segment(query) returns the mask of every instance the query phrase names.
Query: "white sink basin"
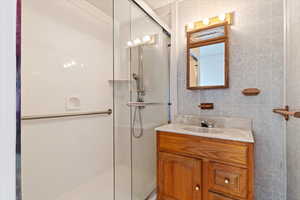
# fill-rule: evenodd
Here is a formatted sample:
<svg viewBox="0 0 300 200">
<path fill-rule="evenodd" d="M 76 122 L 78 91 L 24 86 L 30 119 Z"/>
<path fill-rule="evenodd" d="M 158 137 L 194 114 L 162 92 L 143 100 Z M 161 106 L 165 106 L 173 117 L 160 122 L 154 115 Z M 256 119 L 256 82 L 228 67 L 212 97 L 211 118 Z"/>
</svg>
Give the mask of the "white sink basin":
<svg viewBox="0 0 300 200">
<path fill-rule="evenodd" d="M 191 127 L 191 126 L 189 127 L 183 127 L 184 130 L 193 132 L 202 133 L 210 133 L 214 134 L 223 133 L 225 132 L 219 129 L 211 128 L 195 127 Z"/>
<path fill-rule="evenodd" d="M 252 132 L 250 129 L 225 128 L 207 128 L 198 126 L 183 124 L 168 124 L 156 128 L 155 130 L 160 132 L 167 133 L 173 133 L 191 135 L 204 137 L 211 138 L 221 139 L 226 140 L 230 140 L 243 142 L 247 142 L 254 143 L 254 140 Z"/>
</svg>

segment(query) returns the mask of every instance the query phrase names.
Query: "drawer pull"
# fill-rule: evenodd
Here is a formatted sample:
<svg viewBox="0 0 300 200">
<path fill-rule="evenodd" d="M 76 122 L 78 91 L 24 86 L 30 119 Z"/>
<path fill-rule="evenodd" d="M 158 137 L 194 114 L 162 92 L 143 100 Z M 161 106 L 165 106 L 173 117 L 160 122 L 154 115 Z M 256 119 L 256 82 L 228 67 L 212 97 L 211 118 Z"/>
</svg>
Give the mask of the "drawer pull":
<svg viewBox="0 0 300 200">
<path fill-rule="evenodd" d="M 198 185 L 196 185 L 195 190 L 198 191 L 200 190 L 200 186 Z"/>
<path fill-rule="evenodd" d="M 225 184 L 229 184 L 230 183 L 230 179 L 226 178 L 225 177 L 224 182 Z"/>
</svg>

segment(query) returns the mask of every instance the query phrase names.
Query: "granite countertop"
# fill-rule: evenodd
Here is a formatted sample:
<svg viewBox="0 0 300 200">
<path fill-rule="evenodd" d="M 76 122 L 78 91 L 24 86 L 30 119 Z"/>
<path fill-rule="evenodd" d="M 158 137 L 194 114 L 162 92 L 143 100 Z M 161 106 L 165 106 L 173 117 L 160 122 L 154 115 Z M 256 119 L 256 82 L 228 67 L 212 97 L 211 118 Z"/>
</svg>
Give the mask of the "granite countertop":
<svg viewBox="0 0 300 200">
<path fill-rule="evenodd" d="M 254 138 L 251 129 L 228 128 L 204 128 L 197 126 L 193 125 L 181 124 L 176 123 L 174 124 L 169 124 L 158 127 L 155 130 L 157 131 L 175 133 L 189 135 L 199 136 L 203 137 L 219 139 L 244 142 L 250 143 L 254 143 Z"/>
</svg>

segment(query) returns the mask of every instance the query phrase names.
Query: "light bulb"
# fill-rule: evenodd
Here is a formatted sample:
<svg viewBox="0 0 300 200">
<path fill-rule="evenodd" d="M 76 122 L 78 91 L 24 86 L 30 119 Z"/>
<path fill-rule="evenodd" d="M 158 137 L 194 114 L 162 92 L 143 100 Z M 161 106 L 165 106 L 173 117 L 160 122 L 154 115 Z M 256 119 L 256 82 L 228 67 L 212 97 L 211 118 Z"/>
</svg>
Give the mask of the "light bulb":
<svg viewBox="0 0 300 200">
<path fill-rule="evenodd" d="M 189 29 L 193 29 L 194 27 L 194 23 L 189 23 L 188 26 Z"/>
<path fill-rule="evenodd" d="M 130 46 L 134 46 L 133 45 L 132 41 L 128 41 L 127 44 L 127 46 L 132 47 Z"/>
<path fill-rule="evenodd" d="M 143 42 L 149 42 L 151 39 L 152 38 L 148 35 L 147 35 L 143 37 Z"/>
<path fill-rule="evenodd" d="M 138 38 L 134 40 L 134 44 L 137 45 L 141 43 L 141 40 Z"/>
<path fill-rule="evenodd" d="M 226 18 L 226 14 L 222 14 L 218 16 L 219 20 L 224 21 Z"/>
<path fill-rule="evenodd" d="M 206 18 L 203 20 L 203 24 L 208 25 L 209 25 L 210 21 L 210 19 L 208 18 Z"/>
</svg>

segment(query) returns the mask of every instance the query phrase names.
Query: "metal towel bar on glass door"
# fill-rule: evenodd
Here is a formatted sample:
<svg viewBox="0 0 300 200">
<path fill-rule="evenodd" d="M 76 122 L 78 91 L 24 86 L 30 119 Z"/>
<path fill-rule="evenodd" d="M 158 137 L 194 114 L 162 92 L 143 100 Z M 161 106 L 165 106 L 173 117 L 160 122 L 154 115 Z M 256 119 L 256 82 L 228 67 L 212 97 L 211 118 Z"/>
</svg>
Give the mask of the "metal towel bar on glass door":
<svg viewBox="0 0 300 200">
<path fill-rule="evenodd" d="M 112 109 L 108 109 L 107 111 L 102 111 L 90 112 L 72 113 L 57 114 L 45 115 L 38 115 L 28 116 L 24 116 L 20 119 L 25 120 L 30 120 L 47 119 L 54 119 L 58 118 L 75 117 L 84 116 L 99 115 L 104 114 L 111 115 L 112 113 Z"/>
</svg>

